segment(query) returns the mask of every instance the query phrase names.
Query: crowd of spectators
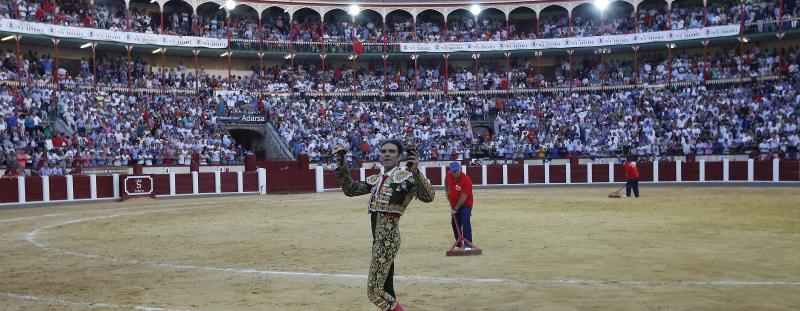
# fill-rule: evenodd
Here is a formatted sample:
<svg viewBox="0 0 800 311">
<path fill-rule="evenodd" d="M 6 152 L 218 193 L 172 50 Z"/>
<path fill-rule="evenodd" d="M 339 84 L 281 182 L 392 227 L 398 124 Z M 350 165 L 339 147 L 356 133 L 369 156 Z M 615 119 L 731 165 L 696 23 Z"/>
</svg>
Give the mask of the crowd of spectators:
<svg viewBox="0 0 800 311">
<path fill-rule="evenodd" d="M 392 61 L 387 63 L 386 73 L 380 64 L 371 63 L 353 68 L 350 63 L 329 63 L 323 72 L 320 63 L 298 62 L 294 70 L 286 64 L 265 66 L 262 70 L 256 63 L 252 65 L 248 74 L 235 74 L 229 78 L 226 74 L 211 74 L 203 67 L 196 69 L 181 62 L 176 67 L 162 68 L 157 64 L 149 63 L 137 56 L 132 59 L 129 69 L 127 57 L 97 57 L 97 85 L 102 86 L 180 90 L 210 89 L 215 90 L 259 90 L 270 94 L 319 92 L 336 93 L 367 92 L 414 93 L 418 91 L 458 91 L 532 89 L 554 87 L 616 86 L 638 84 L 662 84 L 672 82 L 697 82 L 723 79 L 761 77 L 793 74 L 800 70 L 799 51 L 795 47 L 765 49 L 753 45 L 741 58 L 736 49 L 713 51 L 704 58 L 702 53 L 675 51 L 670 59 L 662 53 L 643 54 L 636 63 L 631 59 L 608 58 L 603 60 L 600 55 L 575 56 L 571 68 L 567 57 L 555 58 L 556 67 L 551 67 L 545 75 L 532 59 L 513 59 L 507 64 L 497 60 L 481 61 L 476 67 L 468 62 L 450 63 L 448 69 L 439 61 L 432 62 L 422 58 L 415 67 L 412 61 Z M 95 77 L 91 59 L 82 58 L 78 68 L 67 70 L 62 66 L 56 70 L 53 55 L 28 52 L 23 55 L 19 65 L 12 50 L 3 53 L 0 81 L 19 80 L 49 85 L 57 71 L 60 85 L 93 85 Z M 22 76 L 17 76 L 21 68 Z"/>
<path fill-rule="evenodd" d="M 498 158 L 502 159 L 618 156 L 630 153 L 655 157 L 697 154 L 757 153 L 798 159 L 800 110 L 799 86 L 795 74 L 769 84 L 751 83 L 736 87 L 710 88 L 695 86 L 671 90 L 633 89 L 610 92 L 543 93 L 500 98 L 476 95 L 416 99 L 409 97 L 386 99 L 305 98 L 275 97 L 260 100 L 236 91 L 198 96 L 137 94 L 133 96 L 71 88 L 55 91 L 48 88 L 3 88 L 0 92 L 0 144 L 3 150 L 0 160 L 7 166 L 26 167 L 35 174 L 60 174 L 77 165 L 84 167 L 126 166 L 135 163 L 150 165 L 187 165 L 195 155 L 202 164 L 237 164 L 249 150 L 236 143 L 221 127 L 217 117 L 238 113 L 267 114 L 279 134 L 296 154 L 308 154 L 313 162 L 329 162 L 331 148 L 339 143 L 350 149 L 352 158 L 370 161 L 379 157 L 376 146 L 386 138 L 412 139 L 424 160 L 449 160 L 455 158 Z M 492 130 L 475 132 L 472 120 L 488 121 Z M 62 132 L 57 131 L 57 123 L 63 124 Z"/>
<path fill-rule="evenodd" d="M 126 166 L 137 163 L 145 165 L 189 165 L 193 158 L 203 164 L 213 165 L 242 163 L 244 155 L 251 152 L 235 142 L 217 121 L 217 116 L 246 111 L 263 111 L 263 104 L 241 93 L 212 94 L 197 96 L 135 94 L 131 96 L 119 93 L 70 88 L 54 91 L 50 88 L 28 87 L 21 88 L 3 87 L 0 91 L 0 147 L 3 151 L 0 160 L 4 166 L 24 167 L 36 174 L 56 174 L 68 171 L 75 167 L 101 167 Z"/>
<path fill-rule="evenodd" d="M 520 39 L 577 37 L 684 29 L 721 25 L 738 25 L 742 19 L 741 7 L 737 1 L 710 2 L 705 10 L 700 2 L 676 3 L 669 11 L 665 5 L 641 4 L 637 12 L 627 5 L 613 5 L 601 16 L 591 5 L 574 10 L 571 24 L 565 9 L 549 9 L 541 12 L 541 20 L 537 21 L 533 14 L 511 15 L 509 22 L 501 12 L 488 10 L 475 17 L 464 9 L 448 15 L 446 24 L 443 16 L 426 12 L 418 17 L 415 26 L 411 15 L 397 13 L 390 16 L 385 28 L 379 15 L 366 11 L 354 18 L 342 11 L 333 11 L 327 15 L 323 24 L 318 15 L 310 11 L 296 13 L 292 21 L 286 13 L 276 10 L 266 11 L 260 24 L 263 38 L 267 41 L 330 42 L 333 49 L 337 48 L 335 43 L 356 40 L 369 43 L 396 42 L 489 41 Z M 0 16 L 38 22 L 112 30 L 228 38 L 228 28 L 232 39 L 259 40 L 259 22 L 255 11 L 242 7 L 232 10 L 228 21 L 225 11 L 211 5 L 200 6 L 195 16 L 188 3 L 172 2 L 164 5 L 163 24 L 159 7 L 153 3 L 132 3 L 127 13 L 122 2 L 110 1 L 64 0 L 56 3 L 40 0 L 1 0 L 0 5 Z M 778 0 L 745 3 L 744 19 L 750 30 L 762 32 L 777 31 L 779 19 L 783 20 L 784 28 L 797 27 L 796 17 L 800 12 L 796 1 L 783 1 L 783 10 L 778 9 Z"/>
</svg>

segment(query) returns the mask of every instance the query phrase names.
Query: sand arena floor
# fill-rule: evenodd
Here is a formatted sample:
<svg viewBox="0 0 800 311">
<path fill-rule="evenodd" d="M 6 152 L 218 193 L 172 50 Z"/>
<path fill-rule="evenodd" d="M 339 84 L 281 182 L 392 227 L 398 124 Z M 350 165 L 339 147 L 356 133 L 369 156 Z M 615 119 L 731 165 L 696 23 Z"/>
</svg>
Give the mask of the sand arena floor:
<svg viewBox="0 0 800 311">
<path fill-rule="evenodd" d="M 407 310 L 799 310 L 800 306 L 800 191 L 798 187 L 761 188 L 747 187 L 655 187 L 644 185 L 642 199 L 608 199 L 611 188 L 551 188 L 477 189 L 473 219 L 476 243 L 485 250 L 481 257 L 444 257 L 452 238 L 444 191 L 438 191 L 436 202 L 427 205 L 415 200 L 401 221 L 402 245 L 396 264 L 396 290 Z M 218 197 L 171 200 L 151 200 L 0 210 L 0 310 L 374 310 L 366 297 L 366 276 L 370 250 L 369 218 L 365 211 L 366 197 L 346 198 L 341 192 L 303 195 Z"/>
</svg>

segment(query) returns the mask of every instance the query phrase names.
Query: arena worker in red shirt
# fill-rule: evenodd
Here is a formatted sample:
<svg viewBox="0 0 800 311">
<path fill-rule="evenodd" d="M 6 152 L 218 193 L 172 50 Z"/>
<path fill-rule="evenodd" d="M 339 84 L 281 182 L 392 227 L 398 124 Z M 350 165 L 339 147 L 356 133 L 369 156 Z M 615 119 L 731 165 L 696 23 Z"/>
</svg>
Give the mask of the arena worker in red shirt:
<svg viewBox="0 0 800 311">
<path fill-rule="evenodd" d="M 464 250 L 471 250 L 473 246 L 469 243 L 472 242 L 472 230 L 470 220 L 473 204 L 473 197 L 472 188 L 473 184 L 469 176 L 462 174 L 460 164 L 454 161 L 450 163 L 449 168 L 450 173 L 445 177 L 445 187 L 448 200 L 451 206 L 451 215 L 454 216 L 451 222 L 456 241 L 459 239 L 458 228 L 463 232 L 463 236 L 466 240 L 464 246 Z"/>
<path fill-rule="evenodd" d="M 638 198 L 639 196 L 639 185 L 638 187 L 639 179 L 639 174 L 635 159 L 634 157 L 629 157 L 625 163 L 626 181 L 626 198 L 629 198 L 631 194 L 631 190 L 633 190 L 635 197 Z"/>
</svg>

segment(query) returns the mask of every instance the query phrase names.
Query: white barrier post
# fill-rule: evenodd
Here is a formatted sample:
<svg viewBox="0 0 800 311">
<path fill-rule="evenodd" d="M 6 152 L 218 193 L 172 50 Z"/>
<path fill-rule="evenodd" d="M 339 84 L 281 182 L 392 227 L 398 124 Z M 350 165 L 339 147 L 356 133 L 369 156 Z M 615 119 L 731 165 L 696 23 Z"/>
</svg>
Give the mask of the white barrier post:
<svg viewBox="0 0 800 311">
<path fill-rule="evenodd" d="M 441 186 L 445 186 L 446 173 L 446 169 L 443 165 L 441 168 Z M 462 170 L 464 169 L 462 166 Z"/>
<path fill-rule="evenodd" d="M 525 185 L 529 184 L 529 164 L 524 164 L 523 178 L 523 182 Z"/>
<path fill-rule="evenodd" d="M 488 181 L 487 174 L 487 167 L 484 163 L 482 166 L 482 185 L 485 186 L 487 185 L 487 179 Z"/>
<path fill-rule="evenodd" d="M 608 163 L 608 175 L 609 173 L 608 181 L 611 182 L 615 182 L 614 177 L 614 164 L 615 163 L 612 162 Z"/>
<path fill-rule="evenodd" d="M 425 166 L 421 166 L 419 167 L 420 173 L 421 173 L 423 177 L 427 179 L 427 175 L 426 168 Z"/>
<path fill-rule="evenodd" d="M 96 175 L 92 174 L 94 175 L 89 175 L 90 179 L 90 198 L 93 199 L 97 199 L 97 182 Z"/>
<path fill-rule="evenodd" d="M 593 164 L 591 163 L 587 163 L 587 183 L 589 184 L 593 183 L 592 178 L 593 180 L 593 173 L 592 168 Z"/>
<path fill-rule="evenodd" d="M 19 203 L 25 203 L 26 201 L 25 177 L 21 176 L 19 176 L 18 178 L 17 176 L 18 186 L 18 199 Z"/>
<path fill-rule="evenodd" d="M 172 196 L 176 195 L 176 181 L 175 174 L 174 172 L 170 172 L 169 175 L 169 186 L 170 192 L 168 193 Z"/>
<path fill-rule="evenodd" d="M 549 162 L 545 162 L 547 163 L 544 163 L 544 176 L 545 184 L 549 184 L 550 182 L 549 172 L 550 170 L 550 166 Z"/>
<path fill-rule="evenodd" d="M 319 193 L 324 192 L 324 174 L 323 167 L 319 165 L 315 167 L 315 178 L 316 192 Z"/>
<path fill-rule="evenodd" d="M 779 159 L 773 159 L 773 176 L 772 181 L 774 182 L 778 182 L 779 180 Z"/>
<path fill-rule="evenodd" d="M 571 182 L 571 163 L 566 163 L 565 166 L 565 182 L 568 184 L 572 183 Z"/>
<path fill-rule="evenodd" d="M 366 179 L 365 168 L 361 167 L 359 170 L 360 176 L 360 181 L 365 181 Z"/>
<path fill-rule="evenodd" d="M 502 167 L 503 177 L 503 185 L 508 185 L 508 166 L 505 164 L 504 163 Z"/>
<path fill-rule="evenodd" d="M 49 179 L 49 176 L 42 176 L 42 183 L 43 197 L 43 201 L 46 202 L 50 201 Z"/>
<path fill-rule="evenodd" d="M 653 174 L 653 182 L 659 182 L 659 161 L 653 161 L 653 168 L 652 166 Z"/>
<path fill-rule="evenodd" d="M 259 194 L 264 195 L 268 194 L 267 193 L 267 173 L 266 169 L 260 167 L 257 171 L 258 175 L 259 187 Z"/>
<path fill-rule="evenodd" d="M 67 200 L 69 201 L 73 201 L 74 199 L 74 189 L 73 176 L 71 175 L 66 175 L 66 180 Z"/>
<path fill-rule="evenodd" d="M 678 160 L 674 163 L 676 163 L 676 180 L 677 182 L 681 182 L 682 180 L 682 161 Z"/>
<path fill-rule="evenodd" d="M 192 178 L 193 194 L 198 194 L 199 192 L 199 176 L 198 172 L 194 171 L 192 173 L 191 171 Z"/>
<path fill-rule="evenodd" d="M 754 159 L 748 159 L 747 175 L 748 177 L 747 178 L 748 182 L 753 182 L 754 180 Z"/>
<path fill-rule="evenodd" d="M 215 171 L 214 173 L 215 181 L 215 193 L 221 193 L 221 174 L 219 171 Z"/>
<path fill-rule="evenodd" d="M 238 171 L 237 174 L 237 191 L 238 193 L 242 193 L 244 192 L 243 173 L 242 171 Z"/>
<path fill-rule="evenodd" d="M 723 161 L 723 181 L 728 182 L 729 180 L 729 160 L 726 158 L 724 158 Z"/>
<path fill-rule="evenodd" d="M 699 163 L 699 181 L 701 182 L 705 182 L 705 160 L 700 160 Z"/>
<path fill-rule="evenodd" d="M 113 192 L 115 200 L 120 198 L 120 178 L 119 174 L 114 174 L 112 175 L 113 185 Z"/>
</svg>

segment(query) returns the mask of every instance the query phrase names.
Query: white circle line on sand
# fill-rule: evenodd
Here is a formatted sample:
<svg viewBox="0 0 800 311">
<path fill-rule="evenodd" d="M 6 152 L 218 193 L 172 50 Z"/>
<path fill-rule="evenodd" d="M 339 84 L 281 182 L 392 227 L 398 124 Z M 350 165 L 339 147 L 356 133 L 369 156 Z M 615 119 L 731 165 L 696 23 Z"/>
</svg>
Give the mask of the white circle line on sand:
<svg viewBox="0 0 800 311">
<path fill-rule="evenodd" d="M 33 295 L 9 293 L 4 293 L 0 292 L 0 297 L 5 297 L 14 299 L 61 306 L 71 306 L 87 308 L 101 308 L 124 309 L 128 309 L 148 311 L 183 311 L 187 309 L 164 308 L 158 307 L 152 307 L 137 305 L 125 305 L 105 303 L 97 303 L 81 301 L 73 301 L 62 299 L 42 297 Z"/>
<path fill-rule="evenodd" d="M 311 277 L 350 280 L 354 279 L 367 280 L 366 275 L 289 271 L 265 270 L 222 267 L 213 267 L 183 264 L 175 264 L 141 260 L 121 259 L 88 253 L 79 253 L 52 247 L 36 239 L 37 235 L 43 231 L 57 227 L 89 221 L 129 216 L 134 216 L 173 211 L 184 211 L 212 207 L 214 206 L 192 206 L 116 214 L 78 219 L 38 228 L 30 232 L 25 236 L 25 240 L 37 247 L 58 253 L 95 260 L 105 260 L 118 263 L 176 269 L 199 270 L 239 274 L 248 274 L 290 277 Z M 793 280 L 787 281 L 765 280 L 690 280 L 668 281 L 626 280 L 558 279 L 542 279 L 538 280 L 526 279 L 480 278 L 446 277 L 422 276 L 403 276 L 397 275 L 394 280 L 416 282 L 454 284 L 487 283 L 517 285 L 612 285 L 653 286 L 794 286 L 800 285 L 800 281 Z M 271 202 L 274 203 L 287 202 L 292 200 Z"/>
</svg>

